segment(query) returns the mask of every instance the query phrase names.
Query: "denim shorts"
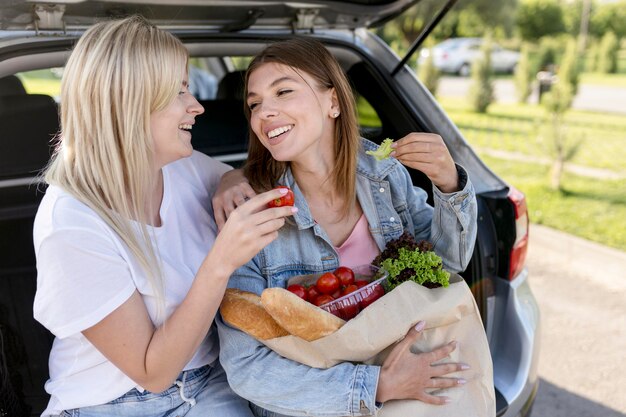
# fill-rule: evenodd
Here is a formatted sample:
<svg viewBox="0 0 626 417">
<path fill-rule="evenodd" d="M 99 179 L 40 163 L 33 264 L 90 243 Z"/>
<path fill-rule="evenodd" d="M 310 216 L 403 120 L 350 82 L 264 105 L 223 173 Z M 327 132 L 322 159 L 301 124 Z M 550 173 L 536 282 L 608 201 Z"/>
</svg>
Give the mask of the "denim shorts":
<svg viewBox="0 0 626 417">
<path fill-rule="evenodd" d="M 135 417 L 253 417 L 248 402 L 235 394 L 228 384 L 225 373 L 217 359 L 213 364 L 182 372 L 174 384 L 168 389 L 160 393 L 143 392 L 133 389 L 121 397 L 105 404 L 63 411 L 59 417 L 112 417 L 116 416 Z"/>
</svg>

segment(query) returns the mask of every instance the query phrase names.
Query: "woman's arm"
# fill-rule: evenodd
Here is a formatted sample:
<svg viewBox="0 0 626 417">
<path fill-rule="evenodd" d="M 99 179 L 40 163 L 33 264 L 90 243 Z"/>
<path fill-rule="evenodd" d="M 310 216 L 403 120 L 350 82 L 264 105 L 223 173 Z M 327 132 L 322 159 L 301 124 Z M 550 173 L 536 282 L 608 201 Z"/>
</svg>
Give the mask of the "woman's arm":
<svg viewBox="0 0 626 417">
<path fill-rule="evenodd" d="M 217 237 L 213 247 L 201 265 L 190 289 L 183 301 L 162 326 L 157 327 L 153 325 L 141 296 L 135 291 L 129 299 L 98 323 L 83 331 L 86 338 L 106 357 L 139 385 L 151 391 L 158 392 L 168 388 L 195 352 L 206 335 L 220 303 L 230 274 L 239 266 L 246 262 L 266 245 L 277 237 L 277 231 L 284 223 L 284 217 L 292 214 L 291 207 L 265 209 L 268 202 L 281 195 L 279 190 L 273 190 L 256 197 L 232 212 L 222 231 Z"/>
<path fill-rule="evenodd" d="M 212 199 L 212 204 L 214 212 L 214 217 L 219 230 L 221 230 L 232 211 L 249 199 L 257 195 L 250 185 L 240 169 L 233 169 L 223 174 L 221 178 L 217 189 Z"/>
<path fill-rule="evenodd" d="M 458 272 L 465 270 L 472 254 L 477 232 L 477 204 L 474 189 L 464 168 L 454 163 L 440 135 L 421 133 L 412 133 L 392 145 L 396 150 L 393 154 L 403 165 L 423 171 L 433 183 L 434 210 L 426 203 L 427 195 L 425 191 L 413 186 L 407 169 L 397 170 L 401 177 L 400 182 L 404 184 L 409 208 L 414 225 L 416 240 L 428 240 L 433 243 L 435 251 L 442 257 L 444 266 L 447 270 Z"/>
</svg>

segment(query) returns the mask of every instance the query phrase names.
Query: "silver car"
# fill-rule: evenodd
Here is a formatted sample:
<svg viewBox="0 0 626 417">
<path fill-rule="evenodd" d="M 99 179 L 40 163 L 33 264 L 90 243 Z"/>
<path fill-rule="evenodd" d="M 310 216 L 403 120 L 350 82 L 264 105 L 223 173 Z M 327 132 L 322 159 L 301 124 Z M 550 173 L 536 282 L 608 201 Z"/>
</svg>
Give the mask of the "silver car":
<svg viewBox="0 0 626 417">
<path fill-rule="evenodd" d="M 53 337 L 32 318 L 32 303 L 37 281 L 32 243 L 32 221 L 45 187 L 37 182 L 37 174 L 50 158 L 50 139 L 58 129 L 58 77 L 77 37 L 91 24 L 105 18 L 140 13 L 176 35 L 186 44 L 191 56 L 191 84 L 199 87 L 195 92 L 206 111 L 197 118 L 192 134 L 195 148 L 237 167 L 247 158 L 247 125 L 243 113 L 242 74 L 248 60 L 269 42 L 297 35 L 314 37 L 324 42 L 345 69 L 357 96 L 362 135 L 380 143 L 385 137 L 399 138 L 411 131 L 436 132 L 443 137 L 454 159 L 466 168 L 477 191 L 479 210 L 478 236 L 473 257 L 463 276 L 471 288 L 481 312 L 493 359 L 498 416 L 512 417 L 529 416 L 538 385 L 537 367 L 540 319 L 537 304 L 528 285 L 528 273 L 524 261 L 528 245 L 528 217 L 524 194 L 505 183 L 480 160 L 459 131 L 408 65 L 379 38 L 368 27 L 394 17 L 416 0 L 359 0 L 341 1 L 303 0 L 288 2 L 241 0 L 197 0 L 181 2 L 174 0 L 61 0 L 40 3 L 14 0 L 0 4 L 0 237 L 0 387 L 0 416 L 38 415 L 49 401 L 43 386 L 47 378 L 47 359 Z M 431 191 L 431 184 L 424 174 L 412 171 L 414 185 Z"/>
<path fill-rule="evenodd" d="M 483 39 L 479 38 L 452 38 L 440 43 L 431 48 L 425 48 L 420 51 L 420 55 L 418 60 L 418 64 L 425 62 L 428 57 L 432 55 L 434 66 L 442 72 L 457 74 L 464 76 L 470 75 L 472 63 L 481 55 L 481 48 L 483 44 Z M 490 56 L 491 62 L 491 66 L 494 72 L 505 73 L 513 73 L 520 58 L 520 53 L 515 51 L 505 49 L 496 43 L 492 43 L 492 47 Z"/>
</svg>

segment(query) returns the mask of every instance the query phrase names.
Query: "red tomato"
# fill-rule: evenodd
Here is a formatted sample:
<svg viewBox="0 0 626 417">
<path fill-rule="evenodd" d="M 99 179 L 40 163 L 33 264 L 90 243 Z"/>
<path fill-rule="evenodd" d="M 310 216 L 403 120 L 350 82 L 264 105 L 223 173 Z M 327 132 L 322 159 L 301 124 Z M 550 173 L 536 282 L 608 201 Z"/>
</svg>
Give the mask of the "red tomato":
<svg viewBox="0 0 626 417">
<path fill-rule="evenodd" d="M 334 292 L 330 295 L 334 298 L 332 299 L 336 299 L 340 297 L 341 297 L 342 289 L 340 288 Z"/>
<path fill-rule="evenodd" d="M 356 286 L 354 283 L 343 288 L 341 292 L 341 296 L 344 296 L 348 294 L 358 290 L 357 284 Z"/>
<path fill-rule="evenodd" d="M 339 317 L 347 321 L 355 317 L 360 312 L 360 308 L 358 303 L 356 303 L 351 305 L 347 305 L 338 309 L 339 313 Z"/>
<path fill-rule="evenodd" d="M 363 309 L 370 305 L 385 294 L 384 288 L 379 284 L 377 284 L 372 287 L 370 292 L 362 299 L 359 306 Z"/>
<path fill-rule="evenodd" d="M 361 288 L 369 284 L 369 281 L 365 280 L 358 280 L 353 283 L 359 288 Z"/>
<path fill-rule="evenodd" d="M 344 266 L 339 266 L 333 273 L 340 279 L 341 283 L 343 286 L 347 286 L 355 283 L 355 276 L 353 271 L 349 268 Z"/>
<path fill-rule="evenodd" d="M 288 187 L 284 186 L 279 186 L 274 189 L 279 189 L 283 188 L 289 190 L 286 194 L 279 198 L 273 200 L 268 203 L 268 207 L 273 208 L 273 207 L 292 206 L 294 205 L 294 195 L 292 191 Z"/>
<path fill-rule="evenodd" d="M 335 300 L 330 295 L 326 294 L 321 294 L 323 295 L 318 296 L 313 302 L 314 305 L 319 306 L 326 304 Z"/>
<path fill-rule="evenodd" d="M 340 289 L 340 280 L 332 273 L 328 272 L 320 276 L 316 282 L 316 286 L 319 291 L 324 294 L 332 294 Z"/>
<path fill-rule="evenodd" d="M 295 294 L 299 297 L 306 301 L 308 301 L 308 296 L 307 291 L 304 286 L 298 284 L 294 284 L 287 287 L 287 290 Z"/>
<path fill-rule="evenodd" d="M 308 301 L 313 303 L 316 298 L 321 295 L 321 293 L 314 284 L 307 288 L 307 297 Z"/>
</svg>

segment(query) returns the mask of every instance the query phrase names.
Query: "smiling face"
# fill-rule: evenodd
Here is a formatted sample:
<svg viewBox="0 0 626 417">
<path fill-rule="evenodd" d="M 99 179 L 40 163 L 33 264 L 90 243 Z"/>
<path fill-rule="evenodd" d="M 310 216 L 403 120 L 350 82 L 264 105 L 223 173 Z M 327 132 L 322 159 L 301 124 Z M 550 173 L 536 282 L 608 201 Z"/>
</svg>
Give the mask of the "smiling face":
<svg viewBox="0 0 626 417">
<path fill-rule="evenodd" d="M 279 63 L 266 63 L 258 67 L 249 75 L 247 90 L 247 104 L 250 110 L 250 128 L 277 161 L 299 161 L 312 155 L 327 154 L 332 151 L 335 118 L 338 108 L 334 89 L 321 89 L 309 74 Z"/>
<path fill-rule="evenodd" d="M 150 125 L 152 137 L 154 142 L 155 162 L 158 168 L 182 158 L 190 156 L 193 150 L 191 143 L 191 129 L 195 121 L 196 116 L 203 113 L 204 109 L 189 91 L 187 77 L 182 82 L 179 92 L 173 101 L 164 108 L 158 111 L 153 112 L 150 117 Z"/>
</svg>

